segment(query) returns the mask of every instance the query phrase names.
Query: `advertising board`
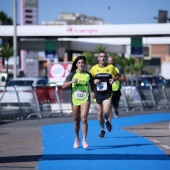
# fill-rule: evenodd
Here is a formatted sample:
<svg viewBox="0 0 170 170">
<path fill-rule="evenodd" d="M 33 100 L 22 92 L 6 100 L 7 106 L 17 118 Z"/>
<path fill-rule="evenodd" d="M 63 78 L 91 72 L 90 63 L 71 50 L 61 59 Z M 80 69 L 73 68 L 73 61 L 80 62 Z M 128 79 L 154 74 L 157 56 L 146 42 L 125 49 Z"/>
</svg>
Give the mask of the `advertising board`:
<svg viewBox="0 0 170 170">
<path fill-rule="evenodd" d="M 53 63 L 48 65 L 48 78 L 49 84 L 54 84 L 58 86 L 62 85 L 65 79 L 69 73 L 71 69 L 72 63 L 69 63 L 59 62 L 57 63 Z"/>
</svg>

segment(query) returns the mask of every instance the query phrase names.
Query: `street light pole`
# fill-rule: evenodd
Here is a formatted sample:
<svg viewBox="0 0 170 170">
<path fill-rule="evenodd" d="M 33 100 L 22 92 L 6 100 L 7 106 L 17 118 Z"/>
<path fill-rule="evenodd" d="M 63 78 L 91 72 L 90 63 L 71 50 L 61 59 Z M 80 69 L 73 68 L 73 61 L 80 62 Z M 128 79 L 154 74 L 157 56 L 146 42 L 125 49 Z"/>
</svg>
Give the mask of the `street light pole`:
<svg viewBox="0 0 170 170">
<path fill-rule="evenodd" d="M 13 73 L 13 78 L 16 78 L 17 76 L 16 72 L 17 66 L 17 30 L 16 26 L 17 14 L 17 4 L 16 0 L 13 0 L 13 24 L 14 30 L 13 39 L 13 43 L 14 57 Z"/>
<path fill-rule="evenodd" d="M 108 21 L 109 25 L 111 23 L 110 16 L 111 18 L 110 13 L 111 7 L 109 5 L 107 9 L 108 9 Z"/>
</svg>

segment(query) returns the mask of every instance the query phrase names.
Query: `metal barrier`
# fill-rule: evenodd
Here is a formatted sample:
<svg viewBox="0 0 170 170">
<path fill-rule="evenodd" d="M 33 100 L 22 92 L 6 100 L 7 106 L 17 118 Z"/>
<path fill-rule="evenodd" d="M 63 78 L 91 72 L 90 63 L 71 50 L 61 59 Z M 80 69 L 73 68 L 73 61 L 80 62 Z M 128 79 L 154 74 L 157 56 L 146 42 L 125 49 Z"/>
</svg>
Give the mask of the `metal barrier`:
<svg viewBox="0 0 170 170">
<path fill-rule="evenodd" d="M 40 106 L 42 112 L 49 113 L 50 113 L 50 117 L 55 116 L 57 116 L 59 114 L 61 116 L 63 116 L 63 110 L 61 102 L 61 97 L 59 96 L 58 87 L 54 86 L 47 86 L 41 87 L 43 86 L 39 86 L 37 87 L 36 88 L 36 94 L 37 94 Z"/>
<path fill-rule="evenodd" d="M 167 97 L 165 93 L 165 87 L 163 86 L 161 87 L 153 86 L 152 89 L 156 105 L 158 110 L 162 109 L 166 108 L 164 109 L 169 109 L 169 102 Z"/>
<path fill-rule="evenodd" d="M 45 86 L 38 86 L 34 88 L 34 89 L 36 93 L 38 102 L 39 102 L 40 110 L 43 111 L 47 111 L 51 110 L 51 107 L 49 102 L 48 95 L 47 87 Z"/>
<path fill-rule="evenodd" d="M 165 87 L 167 88 L 163 87 L 164 92 L 167 100 L 168 106 L 170 109 L 170 87 Z"/>
<path fill-rule="evenodd" d="M 129 111 L 129 107 L 127 102 L 125 93 L 123 89 L 121 89 L 121 95 L 119 103 L 119 110 L 122 111 L 127 111 L 128 112 Z"/>
<path fill-rule="evenodd" d="M 136 86 L 122 86 L 122 89 L 121 90 L 123 95 L 122 96 L 123 99 L 120 99 L 123 101 L 125 108 L 127 108 L 128 111 L 132 110 L 131 111 L 139 110 L 143 111 L 143 107 L 140 95 L 138 89 L 137 90 Z"/>
<path fill-rule="evenodd" d="M 35 116 L 41 118 L 42 118 L 41 112 L 40 112 L 38 108 L 39 104 L 38 100 L 36 100 L 36 94 L 34 90 L 33 90 L 31 86 L 11 86 L 7 87 L 1 87 L 1 91 L 0 92 L 1 96 L 0 105 L 0 118 L 3 119 L 20 119 L 29 118 L 33 116 Z"/>
<path fill-rule="evenodd" d="M 21 119 L 35 117 L 35 116 L 41 118 L 44 116 L 54 117 L 59 116 L 70 115 L 72 114 L 71 103 L 71 89 L 62 90 L 62 87 L 50 86 L 38 86 L 34 88 L 26 86 L 15 86 L 11 87 L 0 87 L 0 119 L 6 119 L 10 118 L 17 119 L 15 118 Z M 151 110 L 170 109 L 170 88 L 160 87 L 142 87 L 138 88 L 135 86 L 122 86 L 121 92 L 122 94 L 120 99 L 119 110 L 128 112 L 129 111 L 136 111 Z M 90 107 L 89 113 L 97 113 L 96 103 L 92 101 Z"/>
<path fill-rule="evenodd" d="M 153 93 L 152 88 L 153 87 L 147 86 L 142 86 L 138 88 L 139 93 L 141 98 L 142 105 L 144 110 L 148 110 L 157 109 L 156 107 L 157 107 Z"/>
</svg>

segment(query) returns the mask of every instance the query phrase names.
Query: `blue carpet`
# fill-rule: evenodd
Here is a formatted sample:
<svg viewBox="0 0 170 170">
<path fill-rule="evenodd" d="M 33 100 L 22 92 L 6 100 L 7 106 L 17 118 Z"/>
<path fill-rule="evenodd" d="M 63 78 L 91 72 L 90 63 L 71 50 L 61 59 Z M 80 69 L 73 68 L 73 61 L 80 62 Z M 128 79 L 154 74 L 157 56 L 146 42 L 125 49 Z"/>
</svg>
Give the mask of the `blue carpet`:
<svg viewBox="0 0 170 170">
<path fill-rule="evenodd" d="M 170 170 L 170 158 L 166 154 L 150 141 L 138 135 L 129 132 L 122 129 L 123 127 L 127 127 L 137 125 L 170 120 L 170 113 L 163 113 L 159 114 L 149 114 L 118 118 L 120 119 L 113 119 L 112 122 L 113 127 L 113 131 L 109 133 L 106 133 L 106 137 L 101 139 L 97 138 L 100 131 L 99 125 L 97 120 L 89 121 L 89 128 L 88 137 L 89 149 L 83 149 L 82 146 L 78 149 L 73 149 L 74 136 L 73 127 L 73 123 L 60 124 L 44 126 L 42 127 L 43 145 L 43 155 L 41 160 L 39 161 L 37 169 L 40 170 L 66 170 L 75 169 L 73 170 L 89 169 L 89 170 L 93 169 L 118 170 L 159 170 L 161 169 L 166 170 Z M 79 135 L 82 136 L 81 130 Z"/>
</svg>

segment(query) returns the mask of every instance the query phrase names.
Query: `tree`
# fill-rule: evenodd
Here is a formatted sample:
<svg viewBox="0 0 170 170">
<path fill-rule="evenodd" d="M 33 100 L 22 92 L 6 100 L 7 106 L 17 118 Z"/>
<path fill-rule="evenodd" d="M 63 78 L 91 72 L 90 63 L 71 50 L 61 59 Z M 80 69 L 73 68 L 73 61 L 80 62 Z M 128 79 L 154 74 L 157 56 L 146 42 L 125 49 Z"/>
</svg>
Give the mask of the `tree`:
<svg viewBox="0 0 170 170">
<path fill-rule="evenodd" d="M 106 52 L 106 47 L 103 46 L 103 45 L 99 45 L 95 48 L 95 52 L 98 53 L 102 52 Z"/>
<path fill-rule="evenodd" d="M 142 70 L 144 66 L 143 60 L 138 58 L 132 57 L 128 58 L 123 58 L 121 64 L 126 74 L 130 74 L 131 76 L 136 75 L 138 75 Z"/>
<path fill-rule="evenodd" d="M 94 65 L 96 61 L 95 58 L 94 53 L 92 52 L 87 52 L 89 51 L 85 52 L 84 51 L 83 56 L 87 57 L 86 58 L 87 69 L 89 70 L 90 69 L 92 65 Z"/>
<path fill-rule="evenodd" d="M 3 11 L 0 11 L 0 25 L 12 25 L 13 23 L 13 22 L 12 18 L 8 17 Z"/>
<path fill-rule="evenodd" d="M 134 75 L 138 75 L 142 70 L 144 66 L 144 63 L 142 58 L 131 57 L 129 58 L 123 58 L 116 54 L 110 53 L 108 53 L 108 56 L 112 56 L 114 59 L 116 64 L 120 64 L 123 68 L 127 76 L 128 74 L 132 76 Z"/>
<path fill-rule="evenodd" d="M 6 72 L 7 74 L 6 83 L 5 83 L 6 85 L 9 79 L 9 73 L 8 72 L 9 68 L 8 63 L 10 58 L 14 56 L 14 52 L 12 47 L 8 44 L 7 44 L 3 46 L 2 45 L 1 51 L 1 55 L 3 59 L 3 60 L 7 62 Z"/>
<path fill-rule="evenodd" d="M 13 23 L 13 22 L 12 18 L 8 17 L 3 11 L 0 11 L 0 25 L 12 25 Z M 5 37 L 7 38 L 2 38 L 2 44 L 11 44 L 12 46 L 13 42 L 12 40 L 14 39 L 11 38 Z"/>
<path fill-rule="evenodd" d="M 134 68 L 136 75 L 140 74 L 140 73 L 142 70 L 144 66 L 143 59 L 139 58 L 137 58 L 135 64 L 134 63 Z"/>
</svg>

